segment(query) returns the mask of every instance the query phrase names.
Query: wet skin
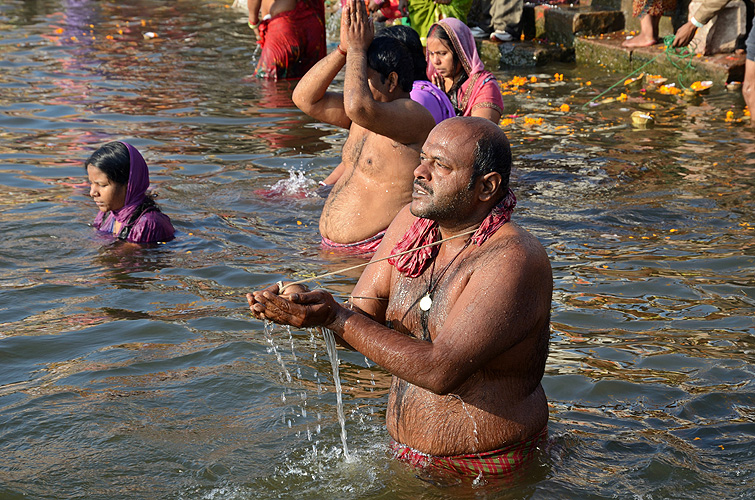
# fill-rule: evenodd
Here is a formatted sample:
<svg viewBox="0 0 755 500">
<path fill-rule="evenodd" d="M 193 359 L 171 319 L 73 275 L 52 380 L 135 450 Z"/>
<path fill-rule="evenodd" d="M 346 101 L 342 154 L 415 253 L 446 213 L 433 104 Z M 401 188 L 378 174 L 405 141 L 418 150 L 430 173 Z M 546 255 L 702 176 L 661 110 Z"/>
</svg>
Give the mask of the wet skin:
<svg viewBox="0 0 755 500">
<path fill-rule="evenodd" d="M 408 92 L 398 85 L 398 76 L 394 71 L 384 78 L 368 66 L 366 53 L 373 39 L 374 29 L 363 3 L 352 0 L 343 9 L 339 50 L 334 51 L 319 62 L 303 77 L 294 91 L 293 100 L 302 111 L 323 122 L 349 129 L 349 135 L 342 151 L 342 161 L 324 182 L 333 186 L 326 201 L 320 220 L 320 231 L 322 236 L 338 243 L 352 243 L 366 239 L 386 229 L 400 209 L 411 200 L 412 172 L 419 161 L 419 149 L 435 123 L 431 114 L 422 105 L 411 100 Z M 327 87 L 345 65 L 344 93 L 329 92 Z"/>
<path fill-rule="evenodd" d="M 500 174 L 484 174 L 469 188 L 477 130 L 496 126 L 487 120 L 454 118 L 441 123 L 430 135 L 423 148 L 421 164 L 416 168 L 412 203 L 403 209 L 392 223 L 380 248 L 353 291 L 353 296 L 388 300 L 353 299 L 347 307 L 337 304 L 326 291 L 299 292 L 280 298 L 275 287 L 247 295 L 252 312 L 258 317 L 296 326 L 323 325 L 333 330 L 344 344 L 356 349 L 394 375 L 386 417 L 387 428 L 394 440 L 431 455 L 452 455 L 498 449 L 534 436 L 548 423 L 547 401 L 541 384 L 548 348 L 552 277 L 549 260 L 538 240 L 512 222 L 501 227 L 482 246 L 466 245 L 464 236 L 443 242 L 433 263 L 418 278 L 408 278 L 381 258 L 387 256 L 418 216 L 429 216 L 438 222 L 443 239 L 475 229 L 503 195 Z M 433 288 L 432 307 L 426 312 L 417 307 L 420 298 Z"/>
<path fill-rule="evenodd" d="M 93 165 L 87 167 L 88 178 L 90 183 L 90 195 L 102 213 L 115 210 L 119 210 L 124 207 L 125 202 L 127 187 L 126 185 L 116 183 L 110 180 L 105 173 Z"/>
</svg>

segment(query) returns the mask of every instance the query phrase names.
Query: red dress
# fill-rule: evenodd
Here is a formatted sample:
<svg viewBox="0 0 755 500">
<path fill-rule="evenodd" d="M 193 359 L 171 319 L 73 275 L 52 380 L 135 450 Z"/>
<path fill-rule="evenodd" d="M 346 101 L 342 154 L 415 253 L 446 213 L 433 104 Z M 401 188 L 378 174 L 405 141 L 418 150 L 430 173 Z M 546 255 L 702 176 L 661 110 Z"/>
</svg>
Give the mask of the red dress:
<svg viewBox="0 0 755 500">
<path fill-rule="evenodd" d="M 325 23 L 324 4 L 323 0 L 300 0 L 294 9 L 279 14 L 261 22 L 259 26 L 261 53 L 254 76 L 264 78 L 300 78 L 315 64 L 326 55 Z"/>
</svg>

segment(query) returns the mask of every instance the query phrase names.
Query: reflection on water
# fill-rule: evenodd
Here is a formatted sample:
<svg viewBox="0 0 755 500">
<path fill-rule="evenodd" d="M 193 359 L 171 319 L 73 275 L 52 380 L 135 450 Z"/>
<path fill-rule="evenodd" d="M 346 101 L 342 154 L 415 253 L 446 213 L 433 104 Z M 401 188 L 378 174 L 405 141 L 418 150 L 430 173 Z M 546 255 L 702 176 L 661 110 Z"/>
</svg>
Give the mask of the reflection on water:
<svg viewBox="0 0 755 500">
<path fill-rule="evenodd" d="M 604 70 L 570 66 L 501 71 L 507 113 L 503 122 L 517 159 L 512 181 L 520 201 L 515 219 L 541 239 L 552 260 L 555 280 L 551 351 L 544 383 L 551 407 L 550 443 L 535 466 L 507 485 L 432 485 L 416 478 L 413 470 L 390 459 L 383 419 L 390 377 L 359 354 L 338 350 L 350 461 L 344 460 L 334 381 L 322 336 L 275 327 L 266 338 L 264 325 L 247 315 L 244 293 L 283 278 L 310 277 L 359 263 L 320 251 L 317 224 L 322 204 L 315 186 L 337 163 L 345 131 L 307 119 L 290 101 L 295 82 L 266 83 L 253 80 L 254 42 L 243 18 L 222 2 L 168 3 L 149 0 L 121 3 L 68 0 L 45 2 L 13 0 L 0 5 L 0 379 L 0 492 L 2 498 L 462 498 L 752 498 L 755 475 L 754 305 L 753 133 L 736 120 L 742 117 L 743 99 L 720 86 L 694 102 L 655 92 L 618 92 L 584 105 L 622 77 Z M 99 144 L 126 139 L 146 154 L 159 202 L 177 226 L 177 240 L 154 248 L 134 249 L 95 234 L 89 224 L 97 210 L 88 199 L 82 162 Z M 325 278 L 318 284 L 344 297 L 359 275 L 354 272 Z M 655 113 L 654 129 L 633 129 L 629 115 L 638 109 Z"/>
</svg>

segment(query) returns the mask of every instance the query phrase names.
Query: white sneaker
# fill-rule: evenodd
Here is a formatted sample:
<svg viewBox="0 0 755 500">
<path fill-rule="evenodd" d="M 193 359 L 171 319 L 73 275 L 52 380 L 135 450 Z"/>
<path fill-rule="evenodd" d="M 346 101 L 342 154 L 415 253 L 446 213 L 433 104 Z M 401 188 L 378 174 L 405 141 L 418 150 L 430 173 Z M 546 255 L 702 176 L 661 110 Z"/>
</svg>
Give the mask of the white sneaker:
<svg viewBox="0 0 755 500">
<path fill-rule="evenodd" d="M 484 30 L 477 26 L 469 28 L 474 38 L 484 38 L 488 37 L 488 33 L 484 31 Z"/>
<path fill-rule="evenodd" d="M 490 34 L 490 40 L 500 42 L 509 42 L 514 40 L 514 36 L 506 31 L 502 30 L 497 30 Z"/>
</svg>

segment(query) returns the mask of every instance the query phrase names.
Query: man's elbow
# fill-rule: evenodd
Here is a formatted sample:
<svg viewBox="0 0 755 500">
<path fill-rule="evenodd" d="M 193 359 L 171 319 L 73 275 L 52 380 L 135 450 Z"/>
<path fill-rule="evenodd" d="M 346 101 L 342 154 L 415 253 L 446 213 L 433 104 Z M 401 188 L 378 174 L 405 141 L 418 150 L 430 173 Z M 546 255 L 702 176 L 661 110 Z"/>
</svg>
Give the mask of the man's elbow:
<svg viewBox="0 0 755 500">
<path fill-rule="evenodd" d="M 349 98 L 344 100 L 344 109 L 347 116 L 354 122 L 360 124 L 364 124 L 373 122 L 374 118 L 371 108 L 367 103 L 360 99 Z"/>
<path fill-rule="evenodd" d="M 302 111 L 306 113 L 309 109 L 311 104 L 305 97 L 304 93 L 297 87 L 294 91 L 292 95 L 292 100 L 295 105 Z"/>
<path fill-rule="evenodd" d="M 424 388 L 437 395 L 443 396 L 457 392 L 458 388 L 462 385 L 463 381 L 462 377 L 452 374 L 444 370 L 438 370 L 439 373 L 430 380 Z"/>
</svg>

